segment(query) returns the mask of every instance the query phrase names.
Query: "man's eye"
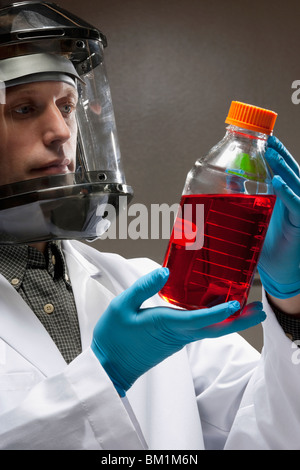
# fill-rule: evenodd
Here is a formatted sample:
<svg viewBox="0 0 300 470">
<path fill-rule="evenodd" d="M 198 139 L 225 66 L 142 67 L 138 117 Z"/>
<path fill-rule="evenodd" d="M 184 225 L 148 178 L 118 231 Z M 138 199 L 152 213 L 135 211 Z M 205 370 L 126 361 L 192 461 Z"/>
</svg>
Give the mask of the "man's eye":
<svg viewBox="0 0 300 470">
<path fill-rule="evenodd" d="M 61 105 L 60 109 L 62 113 L 66 115 L 70 115 L 74 109 L 75 107 L 71 104 L 66 104 L 62 106 Z"/>
<path fill-rule="evenodd" d="M 29 114 L 32 110 L 33 109 L 32 106 L 28 105 L 24 105 L 14 109 L 14 112 L 18 114 L 19 115 L 25 115 Z"/>
</svg>

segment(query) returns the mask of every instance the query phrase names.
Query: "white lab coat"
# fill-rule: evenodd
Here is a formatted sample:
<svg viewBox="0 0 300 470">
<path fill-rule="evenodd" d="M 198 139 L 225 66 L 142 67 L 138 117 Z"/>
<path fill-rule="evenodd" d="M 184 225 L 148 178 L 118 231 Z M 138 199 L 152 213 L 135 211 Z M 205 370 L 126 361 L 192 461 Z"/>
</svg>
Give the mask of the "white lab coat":
<svg viewBox="0 0 300 470">
<path fill-rule="evenodd" d="M 0 285 L 0 449 L 155 449 L 189 450 L 207 449 L 300 449 L 300 367 L 296 349 L 282 331 L 266 301 L 265 306 L 268 318 L 264 323 L 265 335 L 265 346 L 262 357 L 237 334 L 198 342 L 188 346 L 139 378 L 123 400 L 119 397 L 105 372 L 90 349 L 93 327 L 99 317 L 114 296 L 129 286 L 141 275 L 155 268 L 157 264 L 145 259 L 128 261 L 115 254 L 103 254 L 79 242 L 64 242 L 63 246 L 74 291 L 80 326 L 83 352 L 68 366 L 50 337 L 34 314 L 10 284 L 1 275 Z M 155 306 L 163 301 L 156 295 L 146 303 Z"/>
</svg>

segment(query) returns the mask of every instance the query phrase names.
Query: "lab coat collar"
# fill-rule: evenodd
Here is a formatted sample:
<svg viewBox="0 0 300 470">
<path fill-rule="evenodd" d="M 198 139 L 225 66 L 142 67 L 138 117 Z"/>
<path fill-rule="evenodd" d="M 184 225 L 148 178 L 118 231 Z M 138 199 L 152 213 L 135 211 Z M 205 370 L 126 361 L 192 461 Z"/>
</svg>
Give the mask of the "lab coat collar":
<svg viewBox="0 0 300 470">
<path fill-rule="evenodd" d="M 82 350 L 90 346 L 92 340 L 93 330 L 102 313 L 105 311 L 109 304 L 116 294 L 110 288 L 106 287 L 106 277 L 89 255 L 90 253 L 89 247 L 85 248 L 84 244 L 77 242 L 64 242 L 63 243 L 63 250 L 67 265 L 76 305 L 81 335 Z M 98 254 L 93 251 L 94 257 Z M 97 281 L 101 278 L 101 283 Z"/>
</svg>

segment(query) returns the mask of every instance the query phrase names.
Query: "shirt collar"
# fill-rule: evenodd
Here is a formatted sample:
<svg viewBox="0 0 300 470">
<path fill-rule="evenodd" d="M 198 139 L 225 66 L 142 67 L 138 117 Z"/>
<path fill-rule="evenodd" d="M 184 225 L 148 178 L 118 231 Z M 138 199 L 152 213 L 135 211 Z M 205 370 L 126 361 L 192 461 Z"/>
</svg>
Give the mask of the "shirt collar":
<svg viewBox="0 0 300 470">
<path fill-rule="evenodd" d="M 0 273 L 18 290 L 22 283 L 25 275 L 26 269 L 47 269 L 50 275 L 54 278 L 62 277 L 67 284 L 69 284 L 69 279 L 66 265 L 60 241 L 52 241 L 47 244 L 47 247 L 45 253 L 40 252 L 36 248 L 26 245 L 4 245 L 0 246 Z"/>
</svg>

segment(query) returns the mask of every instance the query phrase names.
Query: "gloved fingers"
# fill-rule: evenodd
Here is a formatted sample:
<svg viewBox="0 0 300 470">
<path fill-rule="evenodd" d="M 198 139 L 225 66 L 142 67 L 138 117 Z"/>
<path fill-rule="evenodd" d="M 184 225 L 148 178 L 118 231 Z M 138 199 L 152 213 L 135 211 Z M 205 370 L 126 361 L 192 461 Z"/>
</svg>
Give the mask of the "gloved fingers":
<svg viewBox="0 0 300 470">
<path fill-rule="evenodd" d="M 190 310 L 186 310 L 167 307 L 157 307 L 152 310 L 152 319 L 157 329 L 161 329 L 165 331 L 171 331 L 178 334 L 182 334 L 184 338 L 186 333 L 190 335 L 195 335 L 194 339 L 198 339 L 198 332 L 202 329 L 214 324 L 225 320 L 236 312 L 240 307 L 239 302 L 232 301 L 209 308 Z M 152 309 L 144 309 L 148 311 Z"/>
<path fill-rule="evenodd" d="M 270 136 L 267 143 L 268 147 L 276 151 L 280 155 L 281 155 L 286 162 L 289 167 L 299 176 L 300 172 L 299 170 L 299 166 L 297 162 L 286 148 L 281 142 L 279 139 L 274 136 Z"/>
<path fill-rule="evenodd" d="M 118 297 L 120 301 L 124 306 L 124 308 L 129 308 L 137 312 L 143 302 L 159 292 L 167 281 L 169 274 L 168 268 L 159 268 L 145 275 L 140 278 L 131 286 L 122 293 Z"/>
<path fill-rule="evenodd" d="M 245 307 L 240 315 L 236 317 L 230 318 L 221 323 L 206 328 L 201 332 L 204 333 L 203 337 L 208 338 L 214 338 L 234 333 L 235 332 L 239 332 L 257 325 L 264 321 L 266 319 L 266 315 L 261 302 L 253 302 Z"/>
<path fill-rule="evenodd" d="M 289 212 L 289 218 L 291 223 L 296 227 L 300 227 L 300 197 L 292 191 L 292 190 L 280 176 L 274 176 L 273 181 L 273 186 L 276 194 L 281 200 L 288 210 Z"/>
<path fill-rule="evenodd" d="M 189 327 L 195 329 L 202 329 L 207 327 L 213 324 L 221 322 L 225 320 L 239 310 L 240 306 L 239 302 L 235 301 L 232 301 L 225 303 L 214 306 L 210 308 L 189 311 Z"/>
<path fill-rule="evenodd" d="M 300 195 L 300 180 L 296 173 L 295 173 L 287 163 L 276 151 L 272 149 L 267 149 L 265 156 L 275 175 L 279 175 L 291 189 L 295 194 Z"/>
</svg>

